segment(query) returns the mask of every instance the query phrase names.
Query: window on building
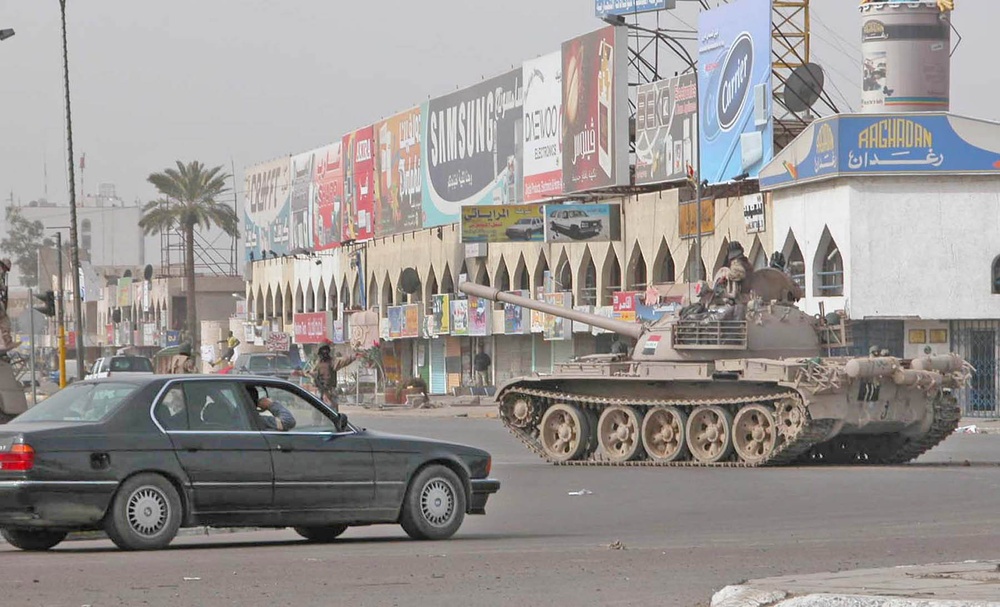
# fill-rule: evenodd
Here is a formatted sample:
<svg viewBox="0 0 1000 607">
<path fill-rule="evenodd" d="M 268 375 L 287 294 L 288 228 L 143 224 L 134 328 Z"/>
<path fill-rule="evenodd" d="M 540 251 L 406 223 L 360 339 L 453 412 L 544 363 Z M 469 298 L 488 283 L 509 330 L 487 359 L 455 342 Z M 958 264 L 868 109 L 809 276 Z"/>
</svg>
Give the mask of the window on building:
<svg viewBox="0 0 1000 607">
<path fill-rule="evenodd" d="M 633 256 L 629 268 L 629 278 L 627 287 L 629 290 L 644 291 L 647 286 L 647 269 L 644 257 L 637 243 L 633 251 Z"/>
<path fill-rule="evenodd" d="M 581 273 L 582 281 L 582 285 L 580 289 L 580 305 L 597 305 L 597 270 L 592 257 L 587 254 Z"/>
<path fill-rule="evenodd" d="M 613 294 L 614 292 L 623 290 L 621 266 L 617 255 L 612 247 L 606 260 L 603 275 L 606 280 L 604 294 L 600 305 L 611 305 L 613 301 Z"/>
<path fill-rule="evenodd" d="M 655 284 L 661 284 L 674 283 L 676 279 L 674 261 L 669 249 L 665 240 L 662 240 L 654 262 L 654 273 L 653 280 Z"/>
<path fill-rule="evenodd" d="M 815 280 L 814 295 L 826 297 L 842 296 L 844 284 L 844 266 L 842 257 L 838 247 L 828 229 L 824 229 L 817 252 L 817 257 L 814 262 Z"/>
<path fill-rule="evenodd" d="M 561 263 L 558 271 L 557 272 L 556 284 L 554 286 L 554 290 L 559 291 L 571 291 L 573 288 L 573 283 L 572 270 L 568 259 L 564 258 Z"/>
<path fill-rule="evenodd" d="M 992 294 L 1000 294 L 1000 256 L 997 256 L 994 260 L 992 266 Z"/>
<path fill-rule="evenodd" d="M 789 252 L 786 256 L 787 262 L 787 269 L 794 282 L 804 289 L 805 285 L 805 264 L 803 255 L 797 242 L 792 238 L 791 245 Z"/>
<path fill-rule="evenodd" d="M 698 257 L 695 245 L 690 245 L 689 250 L 688 257 L 684 273 L 684 280 L 688 282 L 695 282 L 706 279 L 707 270 L 703 260 Z"/>
</svg>

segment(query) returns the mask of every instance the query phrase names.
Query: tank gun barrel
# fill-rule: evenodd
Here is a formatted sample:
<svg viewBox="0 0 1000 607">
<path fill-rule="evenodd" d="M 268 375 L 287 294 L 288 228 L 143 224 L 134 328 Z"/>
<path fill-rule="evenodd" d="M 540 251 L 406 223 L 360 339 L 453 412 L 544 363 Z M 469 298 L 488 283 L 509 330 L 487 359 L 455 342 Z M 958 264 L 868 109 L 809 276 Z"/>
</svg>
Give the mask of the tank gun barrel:
<svg viewBox="0 0 1000 607">
<path fill-rule="evenodd" d="M 570 320 L 583 323 L 603 329 L 637 340 L 644 333 L 644 327 L 640 324 L 616 320 L 601 316 L 578 311 L 519 296 L 490 287 L 469 282 L 465 282 L 459 286 L 460 290 L 466 294 L 485 299 L 512 304 Z"/>
</svg>

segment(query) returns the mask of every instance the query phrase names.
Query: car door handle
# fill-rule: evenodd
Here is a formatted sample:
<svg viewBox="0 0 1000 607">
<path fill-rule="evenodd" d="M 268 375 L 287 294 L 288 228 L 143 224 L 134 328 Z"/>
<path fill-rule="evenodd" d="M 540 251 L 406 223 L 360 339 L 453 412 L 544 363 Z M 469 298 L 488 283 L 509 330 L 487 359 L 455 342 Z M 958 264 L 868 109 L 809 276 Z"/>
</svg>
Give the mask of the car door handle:
<svg viewBox="0 0 1000 607">
<path fill-rule="evenodd" d="M 285 452 L 285 453 L 294 451 L 294 448 L 289 446 L 277 445 L 277 450 L 281 452 Z"/>
<path fill-rule="evenodd" d="M 191 453 L 195 453 L 201 450 L 197 447 L 188 447 L 190 448 L 186 448 L 186 451 Z"/>
</svg>

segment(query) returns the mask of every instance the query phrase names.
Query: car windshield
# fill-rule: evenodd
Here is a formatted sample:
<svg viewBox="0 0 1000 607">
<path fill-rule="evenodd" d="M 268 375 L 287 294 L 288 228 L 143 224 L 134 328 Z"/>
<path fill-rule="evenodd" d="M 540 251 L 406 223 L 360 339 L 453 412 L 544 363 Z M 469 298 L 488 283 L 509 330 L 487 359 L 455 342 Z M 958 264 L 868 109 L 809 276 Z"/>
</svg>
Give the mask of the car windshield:
<svg viewBox="0 0 1000 607">
<path fill-rule="evenodd" d="M 127 372 L 145 372 L 152 373 L 153 371 L 151 363 L 148 359 L 140 357 L 120 357 L 111 359 L 110 371 Z"/>
<path fill-rule="evenodd" d="M 518 226 L 519 225 L 527 225 L 532 223 L 532 219 L 521 219 L 517 221 Z"/>
<path fill-rule="evenodd" d="M 82 383 L 69 386 L 57 392 L 19 416 L 10 423 L 44 422 L 99 422 L 106 418 L 123 404 L 131 394 L 138 389 L 137 385 L 122 383 Z"/>
<path fill-rule="evenodd" d="M 248 368 L 251 372 L 274 371 L 291 371 L 291 365 L 289 357 L 282 355 L 276 356 L 254 356 L 250 358 Z"/>
</svg>

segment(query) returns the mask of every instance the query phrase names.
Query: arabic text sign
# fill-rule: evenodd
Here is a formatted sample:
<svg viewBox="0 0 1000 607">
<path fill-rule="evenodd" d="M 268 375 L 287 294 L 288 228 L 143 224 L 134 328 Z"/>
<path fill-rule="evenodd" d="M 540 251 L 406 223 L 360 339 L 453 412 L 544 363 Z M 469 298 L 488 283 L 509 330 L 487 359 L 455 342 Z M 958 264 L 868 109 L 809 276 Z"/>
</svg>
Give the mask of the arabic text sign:
<svg viewBox="0 0 1000 607">
<path fill-rule="evenodd" d="M 831 117 L 815 123 L 780 153 L 761 173 L 760 181 L 762 189 L 770 189 L 832 177 L 847 175 L 939 174 L 997 174 L 1000 170 L 1000 127 L 993 123 L 954 116 L 936 114 L 920 116 L 881 115 L 868 114 Z"/>
<path fill-rule="evenodd" d="M 563 160 L 563 192 L 578 192 L 618 185 L 628 185 L 630 181 L 628 155 L 628 85 L 627 28 L 610 26 L 568 41 L 562 44 Z"/>
<path fill-rule="evenodd" d="M 290 229 L 289 250 L 295 250 L 301 248 L 309 249 L 313 246 L 312 222 L 314 207 L 314 181 L 316 157 L 316 150 L 291 156 L 291 182 L 289 198 L 290 222 Z"/>
<path fill-rule="evenodd" d="M 773 122 L 770 105 L 771 93 L 771 0 L 737 0 L 700 13 L 698 27 L 699 45 L 698 88 L 700 95 L 700 177 L 714 184 L 729 181 L 745 172 L 753 179 L 773 155 Z"/>
<path fill-rule="evenodd" d="M 612 300 L 614 315 L 615 319 L 627 322 L 635 322 L 639 293 L 631 291 L 620 291 L 612 293 Z"/>
<path fill-rule="evenodd" d="M 743 206 L 743 210 L 746 232 L 749 234 L 764 232 L 766 228 L 765 215 L 765 207 L 763 194 L 744 196 Z"/>
<path fill-rule="evenodd" d="M 616 204 L 554 204 L 544 206 L 546 235 L 545 242 L 607 241 L 620 239 L 620 206 Z"/>
<path fill-rule="evenodd" d="M 373 235 L 374 179 L 374 129 L 370 126 L 348 134 L 343 138 L 344 166 L 344 204 L 342 214 L 342 240 L 369 240 Z"/>
<path fill-rule="evenodd" d="M 463 208 L 461 215 L 461 239 L 463 243 L 529 241 L 541 243 L 544 239 L 544 224 L 541 205 L 502 205 L 474 206 Z"/>
<path fill-rule="evenodd" d="M 687 166 L 697 168 L 698 121 L 697 76 L 692 73 L 665 80 L 638 86 L 636 118 L 636 183 L 653 183 L 681 180 L 687 178 Z"/>
<path fill-rule="evenodd" d="M 330 330 L 332 323 L 332 312 L 326 311 L 325 312 L 305 313 L 297 313 L 293 315 L 294 333 L 294 341 L 298 344 L 316 344 L 321 343 L 330 338 Z"/>
<path fill-rule="evenodd" d="M 559 51 L 522 63 L 524 129 L 523 134 L 523 200 L 528 202 L 557 196 L 563 192 L 562 173 L 562 93 L 561 84 L 562 57 Z"/>
<path fill-rule="evenodd" d="M 521 171 L 520 145 L 523 126 L 521 68 L 428 102 L 426 118 L 423 122 L 422 156 L 424 228 L 456 222 L 463 206 L 483 204 L 506 204 L 520 201 Z"/>
<path fill-rule="evenodd" d="M 288 352 L 290 345 L 290 337 L 288 333 L 280 332 L 270 332 L 265 341 L 265 346 L 269 351 L 276 352 Z"/>
<path fill-rule="evenodd" d="M 595 0 L 595 15 L 600 18 L 609 15 L 627 15 L 637 13 L 672 9 L 676 8 L 676 0 Z"/>
</svg>

